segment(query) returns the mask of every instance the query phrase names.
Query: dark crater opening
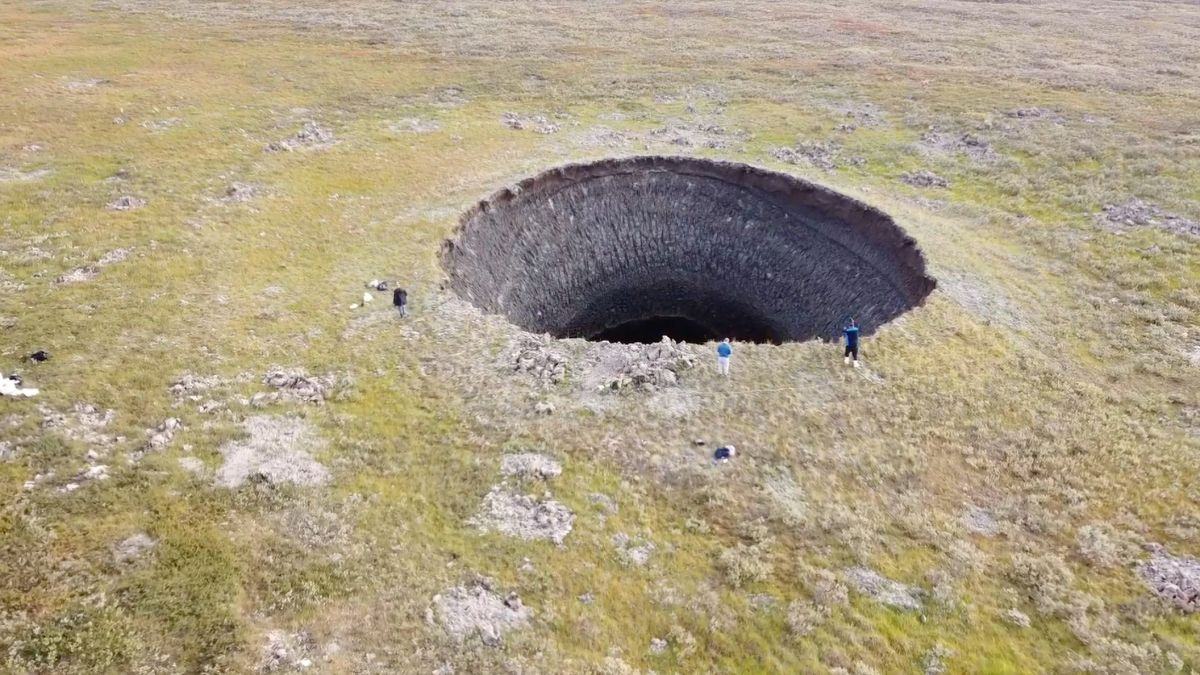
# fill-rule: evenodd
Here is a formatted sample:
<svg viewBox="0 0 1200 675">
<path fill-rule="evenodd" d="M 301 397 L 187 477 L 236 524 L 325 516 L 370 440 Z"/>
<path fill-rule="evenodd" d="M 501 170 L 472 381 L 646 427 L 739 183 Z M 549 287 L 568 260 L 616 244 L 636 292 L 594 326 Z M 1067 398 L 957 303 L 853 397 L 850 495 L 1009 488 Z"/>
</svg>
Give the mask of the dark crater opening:
<svg viewBox="0 0 1200 675">
<path fill-rule="evenodd" d="M 934 287 L 917 244 L 888 215 L 856 200 L 794 177 L 741 164 L 680 157 L 637 157 L 555 168 L 497 193 L 465 213 L 454 237 L 443 244 L 442 257 L 452 290 L 485 311 L 500 314 L 531 332 L 618 342 L 655 342 L 665 335 L 679 341 L 700 342 L 727 337 L 746 341 L 775 342 L 838 338 L 843 322 L 854 316 L 865 334 L 921 303 Z"/>
</svg>

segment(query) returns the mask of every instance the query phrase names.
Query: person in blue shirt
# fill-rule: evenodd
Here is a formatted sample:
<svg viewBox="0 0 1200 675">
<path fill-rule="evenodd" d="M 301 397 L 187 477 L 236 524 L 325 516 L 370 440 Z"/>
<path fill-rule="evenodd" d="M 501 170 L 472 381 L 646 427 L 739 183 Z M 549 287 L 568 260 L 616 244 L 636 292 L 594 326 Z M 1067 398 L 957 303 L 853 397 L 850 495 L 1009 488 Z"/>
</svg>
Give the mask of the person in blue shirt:
<svg viewBox="0 0 1200 675">
<path fill-rule="evenodd" d="M 860 364 L 858 359 L 859 345 L 859 327 L 854 319 L 850 319 L 849 323 L 843 330 L 845 346 L 844 357 L 844 363 L 848 366 L 853 358 L 853 364 L 855 368 L 859 368 Z"/>
<path fill-rule="evenodd" d="M 719 374 L 726 377 L 729 375 L 730 363 L 730 359 L 733 351 L 729 338 L 724 338 L 717 346 L 717 357 Z"/>
</svg>

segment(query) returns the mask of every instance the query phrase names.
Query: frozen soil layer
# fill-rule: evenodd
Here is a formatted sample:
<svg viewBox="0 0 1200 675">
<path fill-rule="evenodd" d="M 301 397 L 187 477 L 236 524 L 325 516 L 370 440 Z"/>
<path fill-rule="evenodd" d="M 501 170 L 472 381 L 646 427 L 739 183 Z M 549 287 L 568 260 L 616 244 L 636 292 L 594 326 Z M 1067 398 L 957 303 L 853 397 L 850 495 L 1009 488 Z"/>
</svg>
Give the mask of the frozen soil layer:
<svg viewBox="0 0 1200 675">
<path fill-rule="evenodd" d="M 935 286 L 917 244 L 888 215 L 853 199 L 794 177 L 740 164 L 694 158 L 646 156 L 561 166 L 500 191 L 467 212 L 453 238 L 443 244 L 442 259 L 455 292 L 487 312 L 498 313 L 531 332 L 625 342 L 655 342 L 664 335 L 697 343 L 722 336 L 765 343 L 837 337 L 844 321 L 853 315 L 867 333 L 922 302 Z"/>
</svg>

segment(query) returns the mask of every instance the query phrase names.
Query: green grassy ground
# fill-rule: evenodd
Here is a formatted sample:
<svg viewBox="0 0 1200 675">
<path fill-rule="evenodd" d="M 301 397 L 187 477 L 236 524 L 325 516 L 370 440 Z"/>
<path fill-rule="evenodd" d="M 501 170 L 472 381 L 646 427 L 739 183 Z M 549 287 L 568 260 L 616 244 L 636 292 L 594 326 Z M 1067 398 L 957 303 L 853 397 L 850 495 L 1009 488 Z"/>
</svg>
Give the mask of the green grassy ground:
<svg viewBox="0 0 1200 675">
<path fill-rule="evenodd" d="M 1151 227 L 1115 234 L 1093 221 L 1103 205 L 1138 198 L 1200 220 L 1195 6 L 1167 3 L 909 3 L 742 3 L 555 5 L 458 3 L 451 8 L 359 4 L 336 7 L 204 3 L 0 4 L 0 168 L 44 177 L 0 182 L 0 373 L 20 367 L 39 397 L 1 400 L 0 663 L 11 672 L 236 672 L 265 668 L 268 631 L 310 634 L 312 669 L 323 672 L 686 672 L 914 672 L 940 660 L 948 672 L 1185 672 L 1200 668 L 1199 620 L 1154 599 L 1134 571 L 1151 541 L 1178 555 L 1200 556 L 1200 250 L 1197 240 Z M 567 383 L 547 389 L 507 366 L 515 327 L 471 313 L 439 290 L 438 246 L 470 204 L 498 187 L 561 162 L 644 152 L 694 153 L 788 170 L 885 208 L 919 241 L 941 286 L 926 304 L 865 342 L 868 375 L 845 370 L 829 345 L 743 346 L 729 383 L 701 367 L 668 396 L 580 394 L 583 344 L 562 344 L 573 365 Z M 178 461 L 197 457 L 210 472 L 251 414 L 302 415 L 326 442 L 313 453 L 333 474 L 328 486 L 219 488 Z M 467 523 L 496 479 L 501 454 L 531 448 L 565 460 L 553 494 L 578 515 L 564 546 L 483 535 Z M 534 619 L 495 647 L 453 641 L 425 616 L 433 596 L 480 573 L 519 593 Z M 240 404 L 272 365 L 352 376 L 347 396 L 321 407 L 284 403 L 253 411 Z M 892 610 L 851 589 L 843 604 L 821 590 L 859 564 L 927 592 L 923 611 Z M 351 311 L 366 279 L 401 278 L 414 296 L 413 318 L 401 326 L 381 303 Z M 45 426 L 45 418 L 83 402 L 115 411 L 105 442 Z M 215 415 L 174 400 L 169 385 L 185 372 L 229 378 Z M 671 120 L 722 126 L 726 148 L 661 146 L 647 135 Z M 844 162 L 833 172 L 773 160 L 771 150 L 805 140 L 838 142 Z M 997 153 L 993 161 L 920 149 L 929 127 L 983 137 Z M 290 153 L 264 151 L 311 119 L 335 133 L 336 145 Z M 56 285 L 54 278 L 120 247 L 133 253 L 84 284 Z M 691 439 L 736 442 L 746 457 L 717 473 Z M 647 567 L 625 566 L 611 543 L 622 532 L 656 544 Z M 167 449 L 127 462 L 169 415 L 186 425 Z M 114 563 L 113 546 L 138 531 L 158 542 L 134 564 Z M 503 113 L 544 114 L 561 126 L 553 135 L 505 128 Z M 961 516 L 971 503 L 995 515 L 1002 532 L 990 538 L 964 529 Z M 97 448 L 111 478 L 61 492 Z M 911 188 L 897 178 L 923 168 L 947 178 L 947 190 Z M 637 138 L 614 148 L 589 142 L 597 125 Z M 259 195 L 241 204 L 222 201 L 231 182 L 255 184 Z M 1030 105 L 1057 111 L 1055 119 L 1013 119 L 1004 112 Z M 118 213 L 105 205 L 126 193 L 148 200 L 144 208 Z M 437 123 L 427 134 L 393 129 L 407 117 Z M 37 348 L 54 356 L 36 367 L 18 361 Z M 604 517 L 592 494 L 607 494 L 619 508 Z M 1013 607 L 1032 618 L 1028 629 L 1004 619 Z M 557 404 L 553 416 L 532 412 L 541 399 Z M 662 655 L 648 652 L 652 637 L 669 641 Z"/>
</svg>

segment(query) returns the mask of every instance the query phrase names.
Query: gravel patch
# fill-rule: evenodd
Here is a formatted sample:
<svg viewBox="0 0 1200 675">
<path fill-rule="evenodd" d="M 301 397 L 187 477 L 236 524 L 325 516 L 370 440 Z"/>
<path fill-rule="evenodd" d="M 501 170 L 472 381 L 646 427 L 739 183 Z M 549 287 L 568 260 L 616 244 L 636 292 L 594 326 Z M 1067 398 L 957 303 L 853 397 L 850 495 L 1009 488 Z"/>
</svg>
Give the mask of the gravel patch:
<svg viewBox="0 0 1200 675">
<path fill-rule="evenodd" d="M 941 156 L 957 154 L 964 155 L 975 161 L 993 161 L 999 159 L 1000 155 L 984 139 L 969 133 L 954 133 L 932 127 L 923 134 L 917 145 L 918 149 L 927 155 Z"/>
<path fill-rule="evenodd" d="M 124 195 L 109 203 L 106 208 L 115 211 L 128 211 L 138 209 L 144 207 L 147 203 L 146 199 L 130 195 Z"/>
<path fill-rule="evenodd" d="M 218 486 L 236 488 L 250 481 L 278 484 L 288 483 L 304 486 L 320 485 L 328 482 L 330 476 L 327 468 L 313 459 L 309 452 L 323 444 L 310 425 L 302 419 L 291 417 L 259 416 L 248 418 L 244 424 L 248 438 L 227 443 L 218 450 L 225 460 L 216 473 L 215 482 Z"/>
<path fill-rule="evenodd" d="M 561 127 L 544 115 L 524 115 L 513 112 L 505 112 L 501 120 L 505 127 L 515 130 L 530 130 L 542 134 L 550 134 L 557 133 Z"/>
</svg>

